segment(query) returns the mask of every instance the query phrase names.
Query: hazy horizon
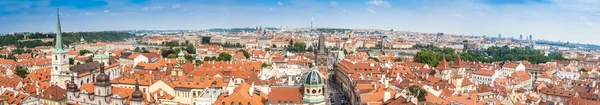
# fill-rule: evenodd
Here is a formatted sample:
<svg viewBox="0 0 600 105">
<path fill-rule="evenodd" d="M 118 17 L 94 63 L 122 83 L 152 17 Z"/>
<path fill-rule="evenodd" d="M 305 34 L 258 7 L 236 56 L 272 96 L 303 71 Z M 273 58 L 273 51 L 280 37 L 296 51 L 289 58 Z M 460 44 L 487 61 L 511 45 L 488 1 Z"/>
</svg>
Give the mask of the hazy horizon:
<svg viewBox="0 0 600 105">
<path fill-rule="evenodd" d="M 531 34 L 534 39 L 580 43 L 600 44 L 596 39 L 600 38 L 594 34 L 600 32 L 600 27 L 596 24 L 600 23 L 600 0 L 354 0 L 350 1 L 336 0 L 269 0 L 261 1 L 239 0 L 134 0 L 125 1 L 115 0 L 52 0 L 48 1 L 28 0 L 6 0 L 0 2 L 0 23 L 4 23 L 0 28 L 0 33 L 23 32 L 52 32 L 56 30 L 56 7 L 60 8 L 62 27 L 63 31 L 92 31 L 115 30 L 198 30 L 214 28 L 253 28 L 257 26 L 293 28 L 310 27 L 311 18 L 314 18 L 314 26 L 327 28 L 376 29 L 434 33 L 439 32 L 462 35 L 471 35 L 495 37 L 500 33 L 504 37 L 513 37 L 518 38 L 520 34 L 527 36 Z"/>
</svg>

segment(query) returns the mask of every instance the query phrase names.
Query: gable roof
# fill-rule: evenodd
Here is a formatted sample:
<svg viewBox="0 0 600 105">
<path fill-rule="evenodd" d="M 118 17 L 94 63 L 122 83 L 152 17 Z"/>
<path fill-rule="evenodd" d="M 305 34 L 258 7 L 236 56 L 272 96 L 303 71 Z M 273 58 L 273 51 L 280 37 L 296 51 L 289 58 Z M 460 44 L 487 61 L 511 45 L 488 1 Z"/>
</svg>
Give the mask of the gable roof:
<svg viewBox="0 0 600 105">
<path fill-rule="evenodd" d="M 57 101 L 61 100 L 66 99 L 67 92 L 66 90 L 59 87 L 55 85 L 52 85 L 45 90 L 41 93 L 42 95 L 42 97 L 40 98 L 47 99 Z"/>
</svg>

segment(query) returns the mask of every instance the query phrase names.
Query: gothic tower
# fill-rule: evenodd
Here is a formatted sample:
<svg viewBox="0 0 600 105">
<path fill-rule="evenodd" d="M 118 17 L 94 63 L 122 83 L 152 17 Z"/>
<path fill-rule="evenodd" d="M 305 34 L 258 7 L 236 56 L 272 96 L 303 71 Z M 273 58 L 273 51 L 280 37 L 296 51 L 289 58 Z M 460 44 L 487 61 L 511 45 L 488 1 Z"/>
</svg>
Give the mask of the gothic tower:
<svg viewBox="0 0 600 105">
<path fill-rule="evenodd" d="M 55 43 L 55 48 L 52 53 L 52 64 L 51 79 L 51 83 L 56 85 L 64 89 L 66 89 L 66 82 L 69 78 L 68 71 L 69 64 L 68 66 L 68 58 L 66 58 L 67 51 L 63 48 L 61 30 L 60 19 L 60 15 L 57 7 L 57 29 Z"/>
<path fill-rule="evenodd" d="M 318 48 L 316 52 L 316 56 L 315 60 L 316 62 L 316 66 L 319 68 L 326 68 L 327 66 L 327 60 L 328 52 L 325 45 L 325 38 L 323 34 L 321 34 L 318 39 Z"/>
</svg>

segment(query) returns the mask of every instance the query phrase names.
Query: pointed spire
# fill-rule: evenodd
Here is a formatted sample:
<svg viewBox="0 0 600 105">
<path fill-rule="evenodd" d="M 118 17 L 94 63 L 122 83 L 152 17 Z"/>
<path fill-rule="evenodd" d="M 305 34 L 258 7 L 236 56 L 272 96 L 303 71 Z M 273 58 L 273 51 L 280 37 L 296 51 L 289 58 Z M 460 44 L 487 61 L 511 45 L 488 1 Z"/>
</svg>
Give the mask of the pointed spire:
<svg viewBox="0 0 600 105">
<path fill-rule="evenodd" d="M 53 53 L 58 54 L 66 53 L 66 52 L 63 48 L 62 43 L 63 45 L 62 40 L 62 34 L 61 36 L 62 30 L 61 32 L 60 16 L 59 10 L 57 7 L 57 28 L 55 44 L 55 51 L 54 49 Z"/>
<path fill-rule="evenodd" d="M 462 68 L 462 67 L 466 66 L 461 59 L 459 55 L 455 60 L 453 64 L 452 63 L 452 67 L 458 68 Z"/>
<path fill-rule="evenodd" d="M 440 62 L 436 67 L 437 70 L 446 70 L 450 69 L 448 65 L 448 63 L 445 58 L 444 56 L 443 58 Z"/>
<path fill-rule="evenodd" d="M 138 91 L 139 91 L 139 84 L 138 79 L 136 79 L 135 84 L 135 90 Z"/>
</svg>

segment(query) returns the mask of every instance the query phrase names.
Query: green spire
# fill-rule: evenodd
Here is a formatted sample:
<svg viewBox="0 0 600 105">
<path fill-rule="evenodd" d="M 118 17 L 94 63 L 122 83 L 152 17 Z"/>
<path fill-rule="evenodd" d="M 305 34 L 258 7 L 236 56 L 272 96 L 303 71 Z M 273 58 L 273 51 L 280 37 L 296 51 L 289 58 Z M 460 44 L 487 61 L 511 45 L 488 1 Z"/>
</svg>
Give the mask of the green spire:
<svg viewBox="0 0 600 105">
<path fill-rule="evenodd" d="M 56 54 L 66 53 L 67 52 L 63 49 L 62 42 L 62 34 L 61 36 L 62 30 L 61 32 L 60 17 L 59 10 L 57 7 L 57 30 L 56 35 L 55 46 L 55 50 L 52 52 Z"/>
<path fill-rule="evenodd" d="M 178 57 L 182 58 L 186 55 L 183 53 L 183 50 L 181 51 L 177 54 L 178 56 Z"/>
<path fill-rule="evenodd" d="M 195 51 L 196 57 L 195 55 L 195 60 L 201 60 L 201 58 L 197 50 Z"/>
</svg>

